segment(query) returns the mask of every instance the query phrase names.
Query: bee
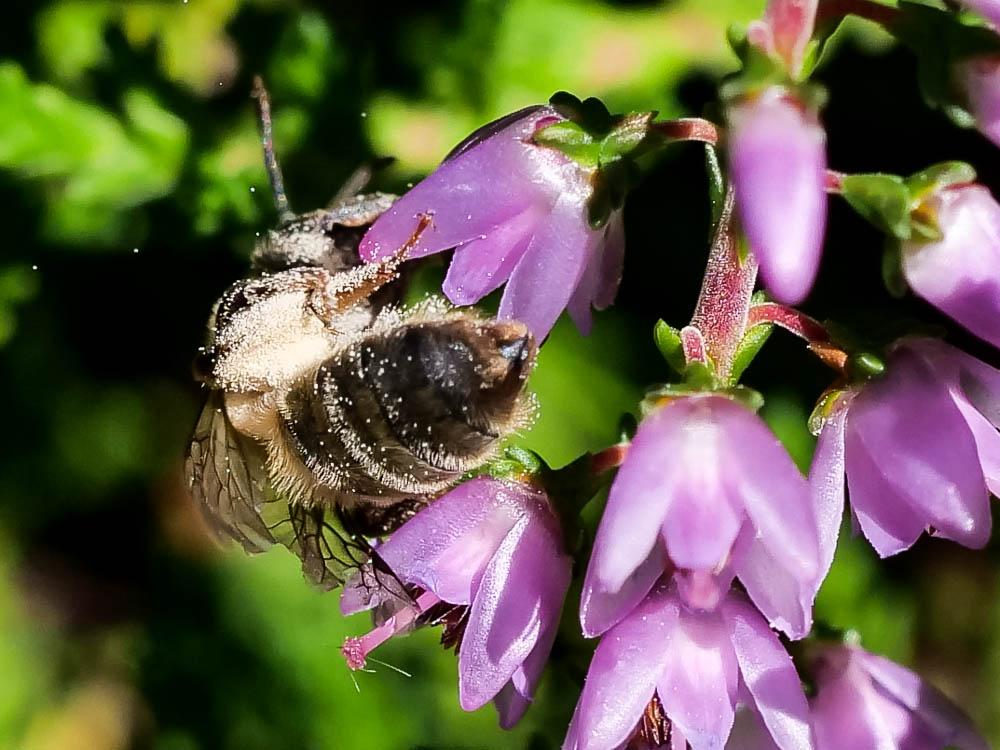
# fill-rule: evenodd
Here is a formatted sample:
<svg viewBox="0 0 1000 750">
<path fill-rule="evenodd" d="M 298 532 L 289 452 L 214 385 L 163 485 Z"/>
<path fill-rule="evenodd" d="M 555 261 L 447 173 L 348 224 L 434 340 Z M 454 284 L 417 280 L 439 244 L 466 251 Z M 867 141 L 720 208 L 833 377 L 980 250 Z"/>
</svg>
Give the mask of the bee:
<svg viewBox="0 0 1000 750">
<path fill-rule="evenodd" d="M 239 542 L 249 554 L 282 544 L 300 556 L 306 578 L 329 590 L 358 570 L 379 569 L 366 539 L 393 531 L 408 516 L 492 457 L 504 439 L 528 423 L 532 409 L 524 384 L 535 362 L 536 346 L 526 326 L 516 321 L 496 321 L 431 299 L 410 308 L 399 307 L 399 266 L 431 219 L 423 217 L 412 239 L 389 259 L 365 265 L 356 251 L 365 229 L 391 204 L 394 197 L 380 193 L 356 195 L 357 188 L 349 185 L 328 208 L 297 216 L 290 210 L 272 144 L 268 95 L 258 79 L 255 88 L 263 134 L 264 156 L 281 224 L 260 240 L 252 256 L 253 275 L 233 284 L 216 303 L 209 321 L 207 341 L 195 363 L 196 378 L 210 391 L 187 450 L 186 470 L 191 493 L 217 535 Z"/>
</svg>

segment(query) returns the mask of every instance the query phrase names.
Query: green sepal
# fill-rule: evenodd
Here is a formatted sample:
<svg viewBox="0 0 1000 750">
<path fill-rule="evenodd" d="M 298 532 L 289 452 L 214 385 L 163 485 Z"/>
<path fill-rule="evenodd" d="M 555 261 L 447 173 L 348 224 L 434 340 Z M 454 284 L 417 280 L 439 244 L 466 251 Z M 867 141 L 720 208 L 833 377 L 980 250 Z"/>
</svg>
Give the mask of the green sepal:
<svg viewBox="0 0 1000 750">
<path fill-rule="evenodd" d="M 908 285 L 902 271 L 901 244 L 897 239 L 888 236 L 882 258 L 881 270 L 884 283 L 890 294 L 895 298 L 900 299 L 908 292 Z"/>
<path fill-rule="evenodd" d="M 973 183 L 977 177 L 975 169 L 969 163 L 958 161 L 949 161 L 936 164 L 912 175 L 905 179 L 905 184 L 909 191 L 912 203 L 919 203 L 938 190 L 952 186 Z"/>
<path fill-rule="evenodd" d="M 901 240 L 909 239 L 911 232 L 911 213 L 912 209 L 910 192 L 903 178 L 896 175 L 876 173 L 868 174 L 847 175 L 841 181 L 841 194 L 854 209 L 867 220 L 889 234 Z"/>
<path fill-rule="evenodd" d="M 671 326 L 661 319 L 657 321 L 654 330 L 654 341 L 661 354 L 673 370 L 679 375 L 683 375 L 686 367 L 686 363 L 683 351 L 683 347 L 679 330 Z"/>
<path fill-rule="evenodd" d="M 570 120 L 555 123 L 539 130 L 533 136 L 534 142 L 540 145 L 557 149 L 586 168 L 596 168 L 600 161 L 601 143 L 577 123 Z"/>
<path fill-rule="evenodd" d="M 625 157 L 635 158 L 651 145 L 651 124 L 657 112 L 640 112 L 622 116 L 601 142 L 599 162 L 601 166 L 605 166 Z"/>
<path fill-rule="evenodd" d="M 818 437 L 823 427 L 836 405 L 840 398 L 844 395 L 845 391 L 841 389 L 833 389 L 826 392 L 822 395 L 808 418 L 807 425 L 809 431 L 814 437 Z"/>
<path fill-rule="evenodd" d="M 597 138 L 602 137 L 610 131 L 614 123 L 614 119 L 609 111 L 602 101 L 592 96 L 582 101 L 570 92 L 558 91 L 550 97 L 549 103 L 558 113 L 569 120 L 577 123 Z"/>
<path fill-rule="evenodd" d="M 762 323 L 753 326 L 746 330 L 734 353 L 728 379 L 730 385 L 737 384 L 743 373 L 757 355 L 770 336 L 773 330 L 773 323 Z"/>
<path fill-rule="evenodd" d="M 487 475 L 500 480 L 515 481 L 527 475 L 534 475 L 543 470 L 545 464 L 539 455 L 527 449 L 514 445 L 506 447 L 500 456 L 484 465 L 481 469 L 474 471 L 469 476 Z"/>
<path fill-rule="evenodd" d="M 783 61 L 775 59 L 748 41 L 746 27 L 733 23 L 727 30 L 727 40 L 734 53 L 741 62 L 741 69 L 721 85 L 719 92 L 720 98 L 724 103 L 752 96 L 774 85 L 783 85 L 790 86 L 794 84 L 785 68 Z"/>
</svg>

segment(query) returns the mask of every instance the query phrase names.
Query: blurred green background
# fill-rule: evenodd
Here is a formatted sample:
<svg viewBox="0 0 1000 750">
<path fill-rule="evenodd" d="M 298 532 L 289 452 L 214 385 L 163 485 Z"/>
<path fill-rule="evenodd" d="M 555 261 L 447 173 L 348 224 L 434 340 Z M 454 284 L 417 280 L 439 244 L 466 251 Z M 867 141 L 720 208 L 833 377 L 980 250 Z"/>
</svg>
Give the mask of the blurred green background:
<svg viewBox="0 0 1000 750">
<path fill-rule="evenodd" d="M 320 595 L 303 583 L 296 560 L 281 549 L 253 559 L 212 546 L 182 487 L 181 456 L 201 398 L 188 372 L 212 302 L 244 269 L 256 234 L 274 222 L 249 93 L 252 74 L 264 74 L 274 96 L 276 139 L 293 205 L 302 211 L 323 205 L 353 168 L 378 155 L 398 157 L 376 186 L 401 192 L 476 125 L 562 89 L 603 97 L 612 110 L 657 109 L 666 116 L 711 113 L 717 80 L 736 63 L 724 45 L 724 26 L 759 15 L 763 0 L 602 1 L 598 0 L 445 0 L 434 3 L 281 2 L 277 0 L 62 0 L 5 5 L 0 33 L 0 207 L 5 235 L 0 260 L 0 351 L 5 398 L 0 472 L 0 747 L 24 750 L 253 750 L 558 747 L 575 700 L 580 667 L 558 650 L 537 705 L 514 733 L 501 733 L 490 708 L 469 715 L 457 709 L 454 655 L 441 650 L 432 630 L 387 644 L 376 656 L 413 674 L 409 679 L 384 667 L 353 682 L 337 651 L 344 637 L 366 629 L 366 617 L 340 618 L 335 595 Z M 628 259 L 619 307 L 599 318 L 594 336 L 582 340 L 564 320 L 546 346 L 534 382 L 543 416 L 524 441 L 556 465 L 613 441 L 619 414 L 634 409 L 645 385 L 668 376 L 649 337 L 658 316 L 680 325 L 691 312 L 706 251 L 708 219 L 700 149 L 678 145 L 649 175 L 627 204 Z M 847 534 L 818 605 L 818 616 L 837 627 L 857 627 L 866 646 L 917 667 L 959 702 L 1000 743 L 1000 615 L 997 543 L 979 554 L 930 539 L 885 564 Z M 847 171 L 911 171 L 945 157 L 970 159 L 994 188 L 1000 171 L 996 151 L 975 134 L 959 132 L 920 101 L 909 55 L 861 24 L 843 36 L 819 76 L 833 94 L 826 112 L 832 166 Z M 815 314 L 868 320 L 902 313 L 941 323 L 921 304 L 891 302 L 880 286 L 880 236 L 835 202 L 822 280 L 806 307 Z M 768 396 L 766 416 L 804 467 L 813 446 L 803 421 L 830 376 L 794 342 L 777 334 L 747 377 Z M 996 353 L 956 336 L 980 355 L 996 363 Z"/>
</svg>

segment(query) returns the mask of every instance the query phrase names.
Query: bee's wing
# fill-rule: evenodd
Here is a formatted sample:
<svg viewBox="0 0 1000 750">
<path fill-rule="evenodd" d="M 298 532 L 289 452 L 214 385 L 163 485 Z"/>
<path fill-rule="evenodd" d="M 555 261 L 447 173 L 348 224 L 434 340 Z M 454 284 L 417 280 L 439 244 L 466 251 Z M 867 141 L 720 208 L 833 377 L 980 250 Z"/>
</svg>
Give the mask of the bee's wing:
<svg viewBox="0 0 1000 750">
<path fill-rule="evenodd" d="M 239 542 L 248 553 L 262 552 L 274 544 L 276 540 L 262 517 L 261 511 L 268 504 L 279 505 L 269 488 L 262 449 L 232 428 L 225 412 L 222 391 L 212 391 L 198 419 L 187 452 L 186 471 L 191 493 L 213 530 L 219 535 Z"/>
<path fill-rule="evenodd" d="M 300 558 L 306 578 L 325 589 L 334 589 L 371 559 L 371 547 L 362 539 L 354 539 L 345 529 L 339 514 L 320 507 L 310 508 L 294 503 L 275 493 L 268 480 L 262 448 L 232 427 L 225 413 L 223 395 L 219 390 L 210 395 L 197 422 L 188 450 L 186 469 L 191 492 L 214 531 L 221 537 L 239 542 L 248 553 L 260 553 L 277 544 L 283 544 Z"/>
</svg>

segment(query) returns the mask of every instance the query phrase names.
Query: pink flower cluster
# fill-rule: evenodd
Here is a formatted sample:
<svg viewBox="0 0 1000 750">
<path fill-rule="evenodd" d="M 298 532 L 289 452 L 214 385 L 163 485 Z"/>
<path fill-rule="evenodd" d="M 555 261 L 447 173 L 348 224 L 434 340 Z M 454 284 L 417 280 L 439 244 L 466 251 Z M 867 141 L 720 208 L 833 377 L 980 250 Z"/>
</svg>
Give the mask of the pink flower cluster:
<svg viewBox="0 0 1000 750">
<path fill-rule="evenodd" d="M 850 642 L 817 645 L 810 659 L 793 661 L 788 644 L 811 635 L 814 599 L 832 563 L 848 495 L 854 524 L 881 557 L 902 553 L 926 533 L 978 549 L 991 535 L 990 495 L 1000 493 L 1000 371 L 938 339 L 908 335 L 886 346 L 868 370 L 852 368 L 858 353 L 834 341 L 821 325 L 784 306 L 805 299 L 817 274 L 824 237 L 828 191 L 837 191 L 838 176 L 827 173 L 824 132 L 805 79 L 819 9 L 816 0 L 772 0 L 747 35 L 748 54 L 764 56 L 777 73 L 763 85 L 745 85 L 726 99 L 728 169 L 737 213 L 722 218 L 705 287 L 721 298 L 700 302 L 695 322 L 677 334 L 683 383 L 646 399 L 643 417 L 613 481 L 591 548 L 580 551 L 567 542 L 565 504 L 540 476 L 471 479 L 430 504 L 377 547 L 379 557 L 395 574 L 404 590 L 366 589 L 359 578 L 343 592 L 344 612 L 375 609 L 376 628 L 343 649 L 355 668 L 386 638 L 423 624 L 445 624 L 445 642 L 458 644 L 459 702 L 468 711 L 493 701 L 506 728 L 527 711 L 552 648 L 575 572 L 582 580 L 578 623 L 583 636 L 599 640 L 564 745 L 565 750 L 616 750 L 627 747 L 828 749 L 987 747 L 965 716 L 915 674 Z M 375 223 L 360 245 L 365 261 L 382 258 L 404 243 L 424 216 L 431 220 L 410 256 L 455 250 L 442 290 L 454 304 L 471 304 L 504 285 L 498 316 L 523 320 L 542 341 L 564 309 L 585 333 L 593 311 L 612 304 L 622 275 L 625 239 L 620 205 L 595 222 L 590 211 L 604 167 L 599 160 L 578 158 L 538 134 L 571 121 L 554 107 L 531 107 L 477 131 Z M 984 186 L 962 181 L 921 186 L 904 219 L 922 227 L 898 240 L 900 269 L 911 290 L 976 336 L 1000 348 L 1000 207 Z M 728 369 L 711 359 L 713 351 L 735 352 L 763 323 L 780 325 L 802 336 L 839 374 L 817 410 L 818 444 L 808 476 L 802 474 Z M 962 74 L 982 131 L 997 139 L 997 64 L 977 59 Z M 757 264 L 764 286 L 779 304 L 751 302 Z M 996 4 L 968 1 L 969 8 L 998 23 Z M 753 256 L 737 252 L 741 232 Z M 803 676 L 816 687 L 807 696 Z"/>
</svg>

